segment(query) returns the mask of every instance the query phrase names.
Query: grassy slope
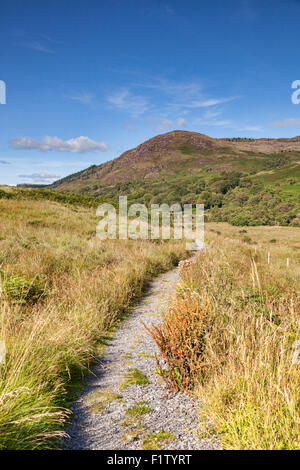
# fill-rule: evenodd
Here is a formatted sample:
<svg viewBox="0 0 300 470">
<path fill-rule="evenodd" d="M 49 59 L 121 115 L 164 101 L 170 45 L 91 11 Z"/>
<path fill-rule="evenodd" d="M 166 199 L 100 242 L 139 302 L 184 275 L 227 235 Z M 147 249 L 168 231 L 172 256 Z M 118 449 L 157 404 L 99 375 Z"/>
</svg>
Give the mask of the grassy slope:
<svg viewBox="0 0 300 470">
<path fill-rule="evenodd" d="M 125 152 L 118 158 L 100 165 L 95 165 L 78 173 L 66 177 L 54 183 L 52 187 L 59 190 L 99 195 L 115 193 L 123 184 L 135 182 L 137 185 L 145 183 L 149 188 L 158 181 L 164 179 L 171 180 L 175 177 L 187 178 L 191 175 L 208 177 L 207 173 L 218 174 L 221 170 L 234 171 L 241 171 L 254 174 L 269 169 L 276 161 L 281 160 L 281 167 L 285 158 L 287 163 L 300 161 L 300 147 L 299 142 L 271 140 L 257 140 L 250 141 L 241 139 L 237 141 L 214 139 L 199 133 L 184 131 L 172 131 L 152 138 L 133 149 Z M 186 183 L 190 182 L 186 179 Z"/>
<path fill-rule="evenodd" d="M 201 340 L 204 348 L 204 366 L 196 378 L 196 390 L 204 407 L 201 411 L 210 421 L 226 447 L 233 449 L 300 449 L 299 434 L 300 419 L 299 398 L 300 390 L 299 365 L 292 363 L 294 341 L 300 340 L 299 303 L 300 273 L 300 229 L 285 227 L 247 227 L 247 233 L 239 228 L 217 223 L 206 225 L 207 240 L 210 246 L 208 251 L 200 254 L 195 264 L 184 273 L 184 291 L 191 289 L 194 293 L 198 292 L 200 305 L 210 298 L 210 306 L 205 321 L 204 336 Z M 270 265 L 267 264 L 268 252 L 270 252 Z M 285 261 L 288 257 L 290 261 L 289 269 Z"/>
<path fill-rule="evenodd" d="M 299 202 L 300 186 L 300 163 L 292 163 L 284 166 L 284 167 L 262 173 L 258 175 L 252 179 L 260 181 L 267 187 L 273 188 L 280 184 L 280 191 L 279 193 L 284 201 Z"/>
<path fill-rule="evenodd" d="M 265 139 L 259 140 L 236 139 L 226 141 L 211 138 L 198 133 L 183 131 L 175 131 L 154 137 L 132 150 L 126 152 L 116 159 L 69 176 L 54 183 L 49 189 L 12 191 L 14 197 L 40 199 L 44 197 L 54 200 L 94 207 L 101 202 L 117 204 L 119 195 L 127 195 L 129 203 L 142 202 L 149 205 L 153 203 L 181 203 L 204 204 L 208 220 L 227 222 L 237 225 L 285 225 L 300 226 L 300 139 L 286 141 Z"/>
<path fill-rule="evenodd" d="M 254 154 L 250 156 L 244 153 L 237 153 L 234 151 L 228 154 L 221 150 L 210 154 L 210 151 L 200 151 L 196 148 L 189 148 L 189 154 L 183 146 L 173 150 L 166 161 L 167 168 L 160 170 L 159 175 L 157 175 L 145 180 L 142 176 L 138 177 L 134 175 L 126 180 L 123 176 L 127 171 L 127 166 L 118 170 L 115 181 L 106 184 L 99 178 L 95 178 L 86 181 L 82 179 L 70 177 L 70 181 L 66 178 L 67 182 L 60 186 L 55 183 L 52 188 L 71 192 L 101 196 L 104 195 L 112 195 L 122 187 L 126 187 L 126 183 L 129 183 L 129 187 L 138 187 L 145 184 L 150 193 L 155 185 L 163 180 L 175 182 L 179 185 L 183 182 L 188 185 L 194 177 L 209 180 L 212 175 L 217 175 L 224 171 L 240 171 L 246 173 L 255 174 L 261 172 L 268 171 L 268 166 L 274 161 L 274 157 L 281 157 L 282 154 L 269 155 L 269 154 Z M 282 177 L 299 176 L 298 167 L 296 163 L 286 164 L 284 171 L 278 172 L 278 168 L 272 171 L 274 183 L 280 181 Z M 300 152 L 295 155 L 285 154 L 292 160 L 300 160 Z M 147 166 L 146 162 L 138 163 L 134 162 L 134 168 L 138 171 L 139 167 Z M 296 168 L 296 175 L 293 174 Z M 264 177 L 260 179 L 264 182 Z"/>
<path fill-rule="evenodd" d="M 6 366 L 0 366 L 0 449 L 32 449 L 52 446 L 60 435 L 68 414 L 67 408 L 72 400 L 72 389 L 79 386 L 91 362 L 103 346 L 106 338 L 142 292 L 148 281 L 159 272 L 168 269 L 186 254 L 182 243 L 168 243 L 158 244 L 145 241 L 109 241 L 101 242 L 94 236 L 97 220 L 94 209 L 77 206 L 64 205 L 54 201 L 14 200 L 0 199 L 0 252 L 1 280 L 0 339 L 5 341 L 8 353 Z"/>
</svg>

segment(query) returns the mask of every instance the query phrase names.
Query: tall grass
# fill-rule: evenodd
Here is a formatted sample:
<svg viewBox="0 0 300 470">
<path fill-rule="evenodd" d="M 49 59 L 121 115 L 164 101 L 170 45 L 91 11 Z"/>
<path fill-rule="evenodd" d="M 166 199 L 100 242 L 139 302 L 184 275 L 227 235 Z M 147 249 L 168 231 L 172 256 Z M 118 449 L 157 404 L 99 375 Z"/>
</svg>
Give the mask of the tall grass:
<svg viewBox="0 0 300 470">
<path fill-rule="evenodd" d="M 0 339 L 5 341 L 7 349 L 7 363 L 0 366 L 0 449 L 37 449 L 53 447 L 63 434 L 64 425 L 70 414 L 68 410 L 73 398 L 73 391 L 79 387 L 92 362 L 102 349 L 113 328 L 117 326 L 133 303 L 141 294 L 148 281 L 159 272 L 168 269 L 185 256 L 184 243 L 153 243 L 146 241 L 127 241 L 109 240 L 102 242 L 96 238 L 95 231 L 97 220 L 92 209 L 64 207 L 56 202 L 0 200 L 0 262 L 1 278 Z"/>
<path fill-rule="evenodd" d="M 268 246 L 264 228 L 255 228 L 257 246 L 242 242 L 237 230 L 229 236 L 224 225 L 218 224 L 219 230 L 223 231 L 223 237 L 207 231 L 210 249 L 198 255 L 196 261 L 184 273 L 182 286 L 178 293 L 182 312 L 188 309 L 188 314 L 180 323 L 178 330 L 183 329 L 188 337 L 177 357 L 185 359 L 171 366 L 176 387 L 181 384 L 177 377 L 184 377 L 194 360 L 195 356 L 201 352 L 201 368 L 194 379 L 194 391 L 204 405 L 200 412 L 209 420 L 225 447 L 233 449 L 298 449 L 300 445 L 300 392 L 299 365 L 292 361 L 295 341 L 300 339 L 299 256 L 299 252 L 294 249 L 299 240 L 299 229 L 287 229 L 287 236 L 284 243 L 272 248 L 272 262 L 268 266 L 267 259 Z M 186 294 L 187 290 L 199 298 L 199 305 L 210 299 L 209 310 L 204 317 L 204 322 L 198 334 L 199 343 L 189 334 L 190 330 L 185 318 L 193 319 L 193 310 Z M 173 315 L 169 312 L 160 328 L 162 333 L 170 323 L 177 324 Z M 163 357 L 169 356 L 173 341 L 165 341 L 164 346 L 160 345 Z M 293 266 L 287 269 L 285 262 L 287 255 L 293 260 Z M 267 228 L 267 239 L 271 239 L 269 229 Z M 285 237 L 281 228 L 281 238 Z M 186 385 L 183 379 L 182 388 Z M 175 374 L 175 366 L 179 373 Z"/>
</svg>

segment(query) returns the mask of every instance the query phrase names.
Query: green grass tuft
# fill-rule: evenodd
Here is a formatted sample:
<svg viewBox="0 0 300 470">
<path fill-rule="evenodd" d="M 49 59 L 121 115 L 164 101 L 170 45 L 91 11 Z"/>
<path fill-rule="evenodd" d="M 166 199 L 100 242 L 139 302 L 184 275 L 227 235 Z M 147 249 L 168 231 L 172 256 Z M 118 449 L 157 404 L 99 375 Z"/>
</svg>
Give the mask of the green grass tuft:
<svg viewBox="0 0 300 470">
<path fill-rule="evenodd" d="M 136 368 L 133 368 L 128 370 L 128 371 L 124 376 L 126 380 L 122 383 L 121 388 L 127 388 L 128 386 L 137 385 L 141 386 L 148 385 L 149 381 L 147 377 L 143 372 Z"/>
<path fill-rule="evenodd" d="M 157 432 L 159 433 L 155 433 L 146 435 L 142 438 L 141 447 L 142 450 L 159 450 L 164 449 L 168 442 L 170 441 L 174 441 L 177 437 L 175 435 L 169 432 Z"/>
</svg>

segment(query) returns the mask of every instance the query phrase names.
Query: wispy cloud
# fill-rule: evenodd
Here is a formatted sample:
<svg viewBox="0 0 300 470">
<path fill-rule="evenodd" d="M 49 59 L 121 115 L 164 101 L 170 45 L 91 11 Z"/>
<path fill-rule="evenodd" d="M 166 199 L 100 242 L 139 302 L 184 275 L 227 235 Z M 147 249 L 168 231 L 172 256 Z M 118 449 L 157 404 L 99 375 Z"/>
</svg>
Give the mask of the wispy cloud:
<svg viewBox="0 0 300 470">
<path fill-rule="evenodd" d="M 208 109 L 210 110 L 205 111 L 204 115 L 204 119 L 213 119 L 222 115 L 223 111 L 221 110 L 212 110 Z"/>
<path fill-rule="evenodd" d="M 151 106 L 147 98 L 133 93 L 127 88 L 118 91 L 110 95 L 107 99 L 108 103 L 113 106 L 121 110 L 126 111 L 133 116 L 137 116 L 142 114 L 149 110 Z"/>
<path fill-rule="evenodd" d="M 219 105 L 228 103 L 239 98 L 238 96 L 221 97 L 211 96 L 204 92 L 202 85 L 199 81 L 183 82 L 177 82 L 159 78 L 154 79 L 147 81 L 134 83 L 108 96 L 107 101 L 115 108 L 125 111 L 134 116 L 138 116 L 150 111 L 152 114 L 165 115 L 167 119 L 173 119 L 174 114 L 181 115 L 204 108 L 210 108 L 215 110 Z"/>
<path fill-rule="evenodd" d="M 207 93 L 199 80 L 193 80 L 185 82 L 173 81 L 157 77 L 152 80 L 148 79 L 138 82 L 133 82 L 125 87 L 115 91 L 107 97 L 107 101 L 113 110 L 120 110 L 132 118 L 140 118 L 142 115 L 148 122 L 156 124 L 155 131 L 160 132 L 167 131 L 173 128 L 187 128 L 187 121 L 191 124 L 197 120 L 206 121 L 205 125 L 233 128 L 238 127 L 229 120 L 224 118 L 220 119 L 226 108 L 226 104 L 242 97 L 238 96 L 217 96 Z M 132 126 L 126 125 L 127 130 L 133 130 Z M 203 117 L 198 115 L 203 113 Z"/>
<path fill-rule="evenodd" d="M 242 127 L 239 129 L 243 131 L 258 132 L 262 132 L 265 130 L 260 126 L 252 125 L 254 126 L 248 125 L 246 125 Z"/>
<path fill-rule="evenodd" d="M 55 52 L 54 50 L 45 44 L 44 44 L 40 41 L 30 41 L 26 42 L 18 43 L 17 46 L 27 48 L 36 51 L 45 53 L 54 54 Z"/>
<path fill-rule="evenodd" d="M 45 173 L 34 173 L 30 174 L 22 174 L 17 176 L 22 179 L 29 180 L 35 183 L 50 183 L 60 178 L 60 175 Z"/>
<path fill-rule="evenodd" d="M 170 15 L 175 15 L 175 11 L 174 8 L 173 8 L 168 4 L 164 3 L 163 5 L 162 3 L 162 7 L 165 12 Z"/>
<path fill-rule="evenodd" d="M 236 131 L 243 132 L 262 132 L 263 130 L 260 126 L 254 125 L 241 125 L 229 119 L 214 119 L 214 115 L 211 119 L 206 117 L 208 117 L 207 114 L 208 113 L 204 113 L 204 117 L 196 119 L 193 122 L 194 125 L 208 126 L 232 129 Z"/>
<path fill-rule="evenodd" d="M 7 165 L 11 163 L 5 160 L 0 160 L 0 164 Z"/>
<path fill-rule="evenodd" d="M 153 122 L 157 124 L 157 127 L 154 129 L 158 132 L 164 132 L 176 127 L 181 128 L 183 128 L 187 126 L 187 121 L 182 117 L 177 117 L 177 118 L 173 120 L 162 117 L 160 118 L 151 118 L 150 117 L 149 122 Z"/>
<path fill-rule="evenodd" d="M 156 131 L 161 132 L 167 131 L 173 127 L 173 121 L 170 120 L 165 118 L 159 118 L 158 120 L 159 124 L 157 128 L 156 127 Z"/>
<path fill-rule="evenodd" d="M 78 92 L 80 93 L 75 93 L 71 95 L 66 95 L 66 98 L 70 99 L 70 100 L 79 102 L 79 103 L 87 105 L 91 105 L 93 102 L 94 95 L 91 94 L 87 92 Z"/>
<path fill-rule="evenodd" d="M 65 141 L 55 136 L 55 137 L 46 136 L 39 141 L 26 136 L 20 136 L 12 139 L 10 143 L 13 148 L 19 150 L 19 149 L 26 150 L 32 150 L 34 149 L 43 152 L 49 151 L 53 150 L 63 152 L 82 153 L 89 152 L 104 151 L 108 149 L 108 145 L 103 142 L 98 142 L 91 139 L 86 136 L 75 137 Z"/>
<path fill-rule="evenodd" d="M 151 92 L 151 97 L 152 103 L 156 103 L 153 109 L 162 113 L 168 113 L 174 115 L 176 112 L 181 114 L 195 103 L 205 99 L 203 93 L 201 85 L 199 82 L 176 82 L 163 79 L 153 79 L 152 81 L 134 84 L 133 86 L 141 90 L 147 90 L 148 93 Z"/>
<path fill-rule="evenodd" d="M 183 128 L 187 126 L 187 122 L 186 119 L 185 119 L 182 117 L 178 117 L 177 120 L 177 124 L 179 128 Z"/>
<path fill-rule="evenodd" d="M 33 50 L 39 52 L 51 54 L 55 54 L 55 51 L 53 47 L 54 44 L 61 44 L 61 42 L 54 39 L 45 34 L 40 34 L 38 38 L 29 38 L 29 36 L 25 31 L 20 31 L 15 34 L 18 38 L 17 42 L 14 45 L 18 47 L 21 47 Z"/>
<path fill-rule="evenodd" d="M 200 100 L 195 100 L 188 103 L 181 103 L 180 106 L 190 108 L 203 108 L 212 107 L 218 105 L 235 100 L 238 97 L 232 96 L 234 97 L 222 98 L 215 98 Z"/>
<path fill-rule="evenodd" d="M 150 82 L 150 80 L 143 83 L 135 83 L 134 86 L 142 88 L 155 89 L 166 94 L 171 95 L 177 97 L 185 97 L 183 98 L 192 97 L 200 97 L 203 92 L 203 87 L 199 81 L 181 82 L 176 82 L 161 78 L 153 78 Z"/>
<path fill-rule="evenodd" d="M 215 120 L 210 122 L 210 125 L 221 127 L 235 128 L 235 124 L 231 123 L 233 122 L 229 120 Z"/>
<path fill-rule="evenodd" d="M 123 125 L 122 127 L 129 132 L 136 132 L 137 130 L 135 123 L 135 119 L 134 121 L 126 121 Z"/>
<path fill-rule="evenodd" d="M 230 120 L 221 120 L 219 121 L 215 121 L 210 124 L 215 126 L 232 129 L 236 131 L 243 132 L 262 132 L 263 130 L 260 126 L 252 125 L 239 125 L 234 122 Z"/>
<path fill-rule="evenodd" d="M 281 121 L 276 121 L 271 124 L 273 127 L 282 128 L 293 127 L 300 126 L 300 118 L 288 118 L 290 119 L 279 120 Z"/>
<path fill-rule="evenodd" d="M 61 41 L 54 39 L 48 35 L 46 34 L 41 34 L 40 36 L 45 40 L 51 43 L 58 44 L 63 44 L 63 41 Z"/>
</svg>

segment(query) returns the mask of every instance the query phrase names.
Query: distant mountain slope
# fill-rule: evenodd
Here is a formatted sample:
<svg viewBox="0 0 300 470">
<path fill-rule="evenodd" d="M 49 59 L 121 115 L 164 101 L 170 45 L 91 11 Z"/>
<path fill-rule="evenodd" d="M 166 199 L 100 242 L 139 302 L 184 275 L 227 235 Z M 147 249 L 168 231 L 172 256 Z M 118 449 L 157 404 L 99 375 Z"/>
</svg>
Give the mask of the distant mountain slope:
<svg viewBox="0 0 300 470">
<path fill-rule="evenodd" d="M 264 153 L 268 154 L 273 153 L 300 151 L 300 136 L 297 136 L 293 138 L 286 138 L 272 139 L 268 138 L 254 139 L 232 138 L 223 139 L 219 139 L 224 142 L 228 142 L 236 148 L 240 150 L 246 151 L 250 151 L 260 153 Z"/>
<path fill-rule="evenodd" d="M 198 174 L 204 172 L 218 172 L 224 170 L 240 170 L 245 172 L 254 173 L 269 169 L 269 164 L 275 159 L 274 154 L 285 152 L 289 154 L 289 159 L 300 159 L 300 137 L 292 139 L 215 139 L 199 133 L 186 131 L 172 131 L 152 138 L 133 149 L 127 151 L 117 158 L 100 165 L 95 165 L 82 171 L 55 182 L 50 188 L 58 190 L 94 194 L 98 195 L 119 184 L 134 181 L 147 182 L 161 178 L 173 178 L 180 175 L 185 176 Z"/>
<path fill-rule="evenodd" d="M 154 137 L 135 148 L 127 151 L 117 158 L 98 166 L 94 166 L 56 182 L 52 186 L 58 189 L 69 190 L 71 185 L 73 191 L 78 186 L 82 187 L 92 182 L 100 182 L 106 185 L 128 180 L 145 179 L 152 179 L 164 173 L 171 173 L 176 169 L 186 165 L 187 162 L 196 167 L 214 160 L 212 154 L 219 155 L 222 151 L 222 144 L 216 140 L 202 134 L 185 131 L 174 131 Z"/>
<path fill-rule="evenodd" d="M 235 225 L 287 225 L 300 226 L 300 138 L 286 139 L 214 139 L 199 133 L 183 131 L 175 131 L 159 135 L 124 153 L 116 159 L 98 166 L 94 166 L 56 182 L 52 186 L 53 192 L 77 193 L 77 197 L 93 196 L 94 199 L 117 204 L 119 195 L 127 195 L 129 203 L 157 203 L 204 204 L 208 220 L 225 221 Z"/>
</svg>

